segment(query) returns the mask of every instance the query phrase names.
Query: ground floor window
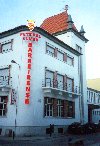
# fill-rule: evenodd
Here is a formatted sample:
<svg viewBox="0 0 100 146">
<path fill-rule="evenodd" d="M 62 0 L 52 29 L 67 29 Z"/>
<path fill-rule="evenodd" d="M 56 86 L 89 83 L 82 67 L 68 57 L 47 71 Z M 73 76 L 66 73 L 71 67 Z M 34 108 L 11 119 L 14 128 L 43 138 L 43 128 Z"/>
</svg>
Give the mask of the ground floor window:
<svg viewBox="0 0 100 146">
<path fill-rule="evenodd" d="M 75 102 L 70 101 L 66 100 L 59 99 L 47 97 L 44 97 L 44 116 L 48 116 L 51 117 L 49 116 L 54 117 L 69 117 L 74 118 L 75 116 Z"/>
<path fill-rule="evenodd" d="M 7 108 L 7 96 L 1 96 L 0 99 L 0 116 L 6 116 Z"/>
<path fill-rule="evenodd" d="M 69 101 L 68 102 L 67 107 L 68 105 L 67 110 L 68 108 L 68 112 L 67 116 L 70 117 L 75 117 L 75 102 Z"/>
<path fill-rule="evenodd" d="M 57 101 L 57 116 L 59 117 L 63 117 L 64 115 L 64 101 L 59 99 Z"/>
<path fill-rule="evenodd" d="M 45 98 L 44 100 L 44 104 L 45 108 L 44 113 L 45 116 L 53 116 L 53 99 L 51 98 Z"/>
</svg>

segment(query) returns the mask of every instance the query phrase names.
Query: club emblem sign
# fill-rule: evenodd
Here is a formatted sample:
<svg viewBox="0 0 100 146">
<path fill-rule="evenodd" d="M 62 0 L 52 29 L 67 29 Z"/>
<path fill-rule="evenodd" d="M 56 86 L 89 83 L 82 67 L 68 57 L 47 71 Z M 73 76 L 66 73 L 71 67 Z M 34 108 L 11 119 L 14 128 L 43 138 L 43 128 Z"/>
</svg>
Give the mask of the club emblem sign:
<svg viewBox="0 0 100 146">
<path fill-rule="evenodd" d="M 27 25 L 30 31 L 32 31 L 34 29 L 35 25 L 35 21 L 31 20 L 27 20 Z"/>
</svg>

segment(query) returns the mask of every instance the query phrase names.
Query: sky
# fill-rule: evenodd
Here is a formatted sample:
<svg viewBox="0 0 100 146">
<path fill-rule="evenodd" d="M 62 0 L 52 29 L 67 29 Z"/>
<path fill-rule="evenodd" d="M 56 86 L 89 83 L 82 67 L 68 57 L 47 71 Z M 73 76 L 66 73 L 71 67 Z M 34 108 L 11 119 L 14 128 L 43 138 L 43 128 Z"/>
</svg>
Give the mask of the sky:
<svg viewBox="0 0 100 146">
<path fill-rule="evenodd" d="M 36 22 L 36 26 L 40 26 L 44 19 L 62 12 L 64 11 L 65 4 L 69 6 L 68 11 L 69 14 L 71 14 L 73 21 L 79 32 L 82 24 L 86 33 L 85 36 L 89 41 L 86 45 L 86 73 L 87 79 L 98 78 L 100 78 L 100 42 L 99 38 L 100 34 L 100 0 L 53 0 L 0 0 L 0 32 L 7 31 L 5 30 L 11 29 L 18 26 L 27 24 L 27 20 L 30 19 L 34 20 Z"/>
</svg>

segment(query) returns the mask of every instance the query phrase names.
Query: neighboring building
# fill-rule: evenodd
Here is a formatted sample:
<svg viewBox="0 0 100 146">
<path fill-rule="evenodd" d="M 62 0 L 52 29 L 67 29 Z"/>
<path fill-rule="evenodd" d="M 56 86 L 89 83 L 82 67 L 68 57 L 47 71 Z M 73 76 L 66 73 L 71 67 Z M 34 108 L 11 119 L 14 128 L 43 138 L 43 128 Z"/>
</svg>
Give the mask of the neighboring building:
<svg viewBox="0 0 100 146">
<path fill-rule="evenodd" d="M 87 88 L 87 97 L 88 111 L 88 120 L 89 122 L 93 122 L 98 123 L 100 120 L 100 91 L 95 90 L 90 88 Z"/>
<path fill-rule="evenodd" d="M 90 88 L 94 89 L 98 91 L 100 91 L 100 78 L 95 78 L 97 79 L 88 79 L 87 82 L 87 86 Z"/>
<path fill-rule="evenodd" d="M 72 23 L 70 15 L 66 20 L 66 24 L 68 20 L 68 28 L 60 33 L 56 37 L 41 28 L 36 27 L 31 33 L 26 26 L 20 26 L 10 30 L 0 33 L 0 96 L 0 127 L 2 131 L 2 135 L 10 133 L 13 129 L 17 135 L 31 134 L 33 135 L 46 133 L 50 124 L 55 124 L 55 132 L 59 132 L 62 128 L 66 129 L 67 125 L 71 124 L 73 122 L 87 122 L 87 101 L 86 86 L 85 53 L 85 44 L 88 40 L 84 36 L 82 33 L 84 32 L 82 27 L 81 32 L 78 32 Z M 64 40 L 61 39 L 64 38 Z"/>
</svg>

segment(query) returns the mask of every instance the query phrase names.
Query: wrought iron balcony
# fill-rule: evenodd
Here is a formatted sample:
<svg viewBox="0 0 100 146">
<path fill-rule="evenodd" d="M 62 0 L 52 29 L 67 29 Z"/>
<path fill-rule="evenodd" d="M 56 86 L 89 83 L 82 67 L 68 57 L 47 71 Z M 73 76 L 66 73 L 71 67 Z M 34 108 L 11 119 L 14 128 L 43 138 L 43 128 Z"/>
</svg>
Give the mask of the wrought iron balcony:
<svg viewBox="0 0 100 146">
<path fill-rule="evenodd" d="M 76 86 L 72 87 L 72 85 L 67 83 L 63 83 L 62 81 L 55 80 L 51 80 L 51 78 L 46 78 L 44 82 L 43 80 L 42 87 L 45 92 L 57 92 L 55 93 L 59 92 L 61 94 L 70 94 L 70 96 L 75 95 L 80 95 L 80 90 L 78 86 Z"/>
<path fill-rule="evenodd" d="M 0 76 L 0 88 L 6 87 L 10 88 L 12 85 L 12 78 L 8 76 Z"/>
</svg>

